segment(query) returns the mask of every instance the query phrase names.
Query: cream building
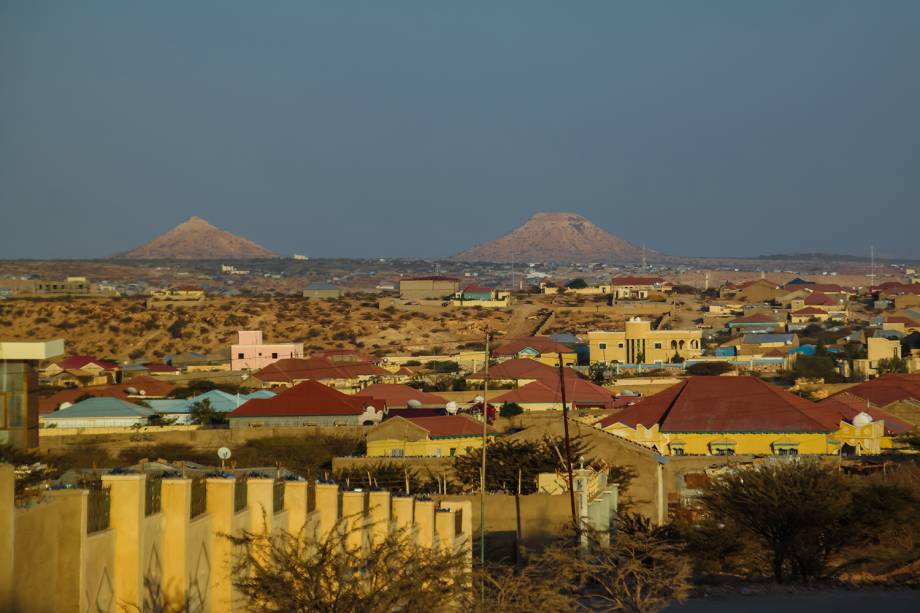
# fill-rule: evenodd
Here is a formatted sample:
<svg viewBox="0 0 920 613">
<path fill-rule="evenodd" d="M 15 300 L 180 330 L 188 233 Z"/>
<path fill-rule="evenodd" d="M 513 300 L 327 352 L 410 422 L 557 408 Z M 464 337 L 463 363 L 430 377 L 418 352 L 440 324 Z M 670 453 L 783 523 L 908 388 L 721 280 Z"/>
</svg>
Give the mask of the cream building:
<svg viewBox="0 0 920 613">
<path fill-rule="evenodd" d="M 633 318 L 625 323 L 625 329 L 621 331 L 592 331 L 588 333 L 591 363 L 624 363 L 631 364 L 642 363 L 647 364 L 666 363 L 672 360 L 676 355 L 684 359 L 700 356 L 702 352 L 702 334 L 700 330 L 651 330 L 651 322 L 637 318 Z"/>
</svg>

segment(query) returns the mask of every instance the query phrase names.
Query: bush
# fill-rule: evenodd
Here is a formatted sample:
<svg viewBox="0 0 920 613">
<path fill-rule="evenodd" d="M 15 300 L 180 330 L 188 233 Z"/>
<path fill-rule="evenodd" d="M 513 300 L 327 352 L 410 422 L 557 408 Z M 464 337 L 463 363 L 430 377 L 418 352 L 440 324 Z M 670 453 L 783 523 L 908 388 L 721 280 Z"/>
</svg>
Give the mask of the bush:
<svg viewBox="0 0 920 613">
<path fill-rule="evenodd" d="M 502 405 L 499 413 L 502 418 L 511 418 L 520 415 L 524 412 L 523 408 L 518 404 L 514 402 L 507 402 Z"/>
<path fill-rule="evenodd" d="M 686 368 L 686 372 L 691 375 L 698 376 L 718 376 L 734 370 L 733 366 L 726 362 L 701 362 L 690 365 Z"/>
</svg>

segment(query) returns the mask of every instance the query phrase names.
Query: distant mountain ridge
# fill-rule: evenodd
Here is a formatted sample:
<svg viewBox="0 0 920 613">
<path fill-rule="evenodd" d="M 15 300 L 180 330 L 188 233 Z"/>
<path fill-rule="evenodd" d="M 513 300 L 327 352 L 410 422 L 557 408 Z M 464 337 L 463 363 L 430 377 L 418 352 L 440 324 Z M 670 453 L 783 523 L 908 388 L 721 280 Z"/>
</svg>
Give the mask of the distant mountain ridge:
<svg viewBox="0 0 920 613">
<path fill-rule="evenodd" d="M 215 227 L 200 217 L 193 216 L 167 232 L 140 246 L 127 252 L 112 256 L 112 258 L 135 259 L 215 259 L 224 258 L 243 259 L 270 258 L 278 255 L 250 240 Z"/>
<path fill-rule="evenodd" d="M 535 214 L 523 225 L 495 240 L 472 248 L 455 255 L 452 259 L 462 261 L 486 261 L 505 262 L 511 260 L 512 255 L 519 260 L 573 262 L 625 260 L 636 261 L 643 257 L 641 248 L 601 228 L 579 214 L 570 212 L 543 212 Z M 648 255 L 657 254 L 649 250 Z"/>
</svg>

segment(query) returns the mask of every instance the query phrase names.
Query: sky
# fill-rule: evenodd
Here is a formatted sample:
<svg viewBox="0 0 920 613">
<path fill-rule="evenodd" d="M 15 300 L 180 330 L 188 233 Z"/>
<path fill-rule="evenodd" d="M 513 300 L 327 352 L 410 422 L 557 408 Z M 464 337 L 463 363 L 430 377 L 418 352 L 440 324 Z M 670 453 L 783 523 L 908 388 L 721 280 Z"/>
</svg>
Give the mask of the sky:
<svg viewBox="0 0 920 613">
<path fill-rule="evenodd" d="M 0 3 L 0 258 L 96 258 L 133 248 L 195 214 L 278 252 L 324 257 L 443 257 L 502 235 L 539 211 L 574 211 L 627 240 L 673 255 L 730 256 L 804 252 L 867 253 L 871 244 L 880 256 L 920 258 L 920 3 L 915 0 L 626 1 L 403 1 L 107 0 L 5 0 Z"/>
</svg>

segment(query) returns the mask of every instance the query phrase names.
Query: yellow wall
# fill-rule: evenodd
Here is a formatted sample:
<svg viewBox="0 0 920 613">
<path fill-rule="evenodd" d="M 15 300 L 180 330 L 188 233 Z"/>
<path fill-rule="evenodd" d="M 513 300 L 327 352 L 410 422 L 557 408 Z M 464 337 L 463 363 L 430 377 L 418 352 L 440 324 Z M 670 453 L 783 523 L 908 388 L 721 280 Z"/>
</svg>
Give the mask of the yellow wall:
<svg viewBox="0 0 920 613">
<path fill-rule="evenodd" d="M 682 448 L 685 455 L 717 455 L 716 450 L 718 443 L 732 441 L 735 455 L 774 455 L 780 447 L 788 447 L 790 443 L 797 443 L 795 447 L 799 455 L 815 455 L 836 454 L 844 443 L 855 447 L 860 454 L 874 454 L 885 448 L 891 448 L 892 440 L 884 435 L 883 421 L 876 421 L 859 428 L 842 421 L 837 432 L 831 433 L 785 433 L 781 432 L 747 433 L 725 432 L 697 433 L 661 433 L 657 424 L 649 428 L 639 425 L 635 428 L 620 424 L 612 424 L 603 430 L 632 441 L 656 449 L 661 455 L 676 455 L 675 448 Z"/>
<path fill-rule="evenodd" d="M 702 351 L 702 333 L 698 330 L 651 330 L 650 321 L 631 320 L 626 322 L 624 331 L 592 331 L 588 333 L 588 339 L 591 363 L 608 362 L 632 363 L 632 357 L 644 353 L 644 363 L 649 364 L 657 362 L 667 363 L 674 357 L 675 351 L 684 359 L 701 355 Z M 672 347 L 672 342 L 677 343 L 677 349 Z M 683 341 L 683 349 L 679 346 Z"/>
<path fill-rule="evenodd" d="M 474 436 L 461 437 L 430 439 L 413 441 L 397 439 L 384 439 L 367 442 L 367 457 L 393 457 L 393 450 L 402 450 L 402 455 L 406 457 L 451 457 L 451 449 L 455 450 L 454 455 L 460 455 L 468 448 L 479 449 L 482 445 L 482 438 Z"/>
</svg>

